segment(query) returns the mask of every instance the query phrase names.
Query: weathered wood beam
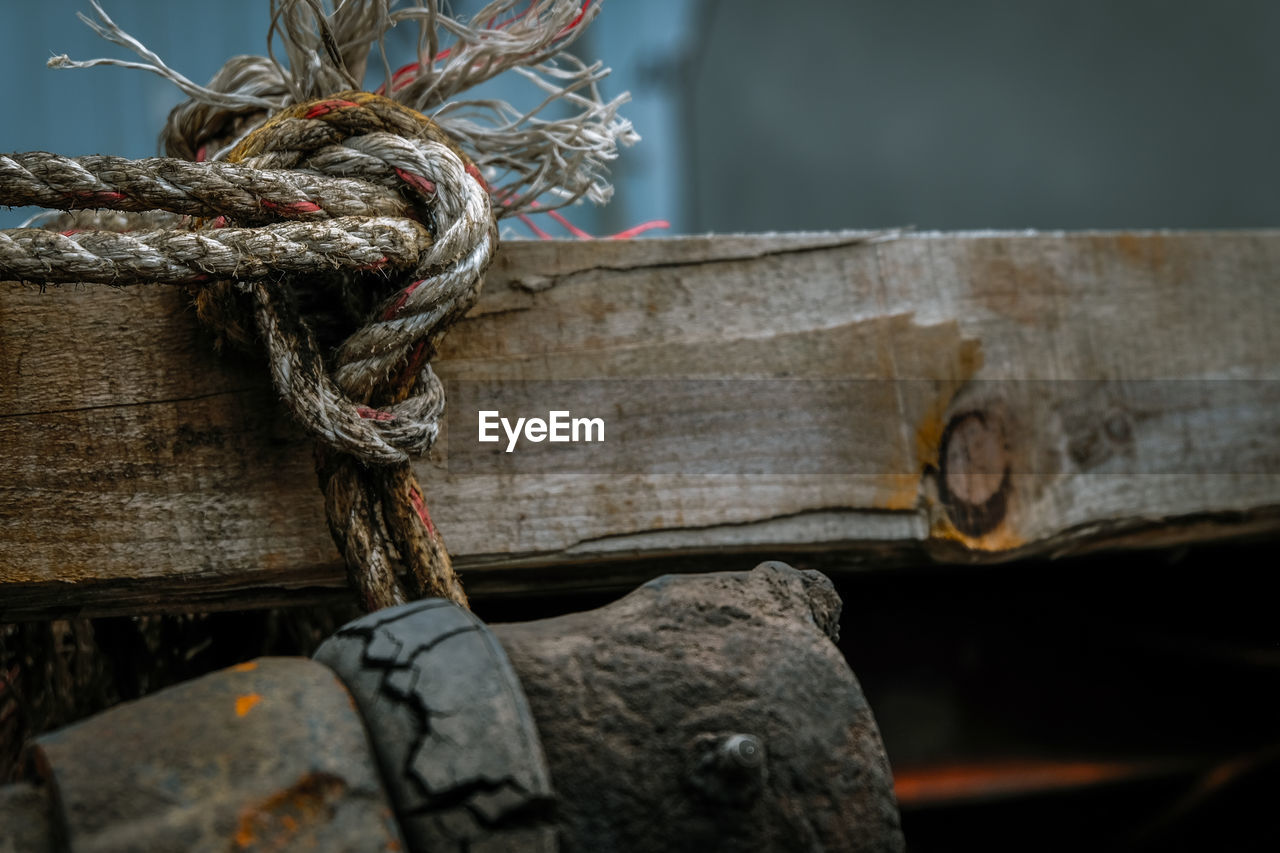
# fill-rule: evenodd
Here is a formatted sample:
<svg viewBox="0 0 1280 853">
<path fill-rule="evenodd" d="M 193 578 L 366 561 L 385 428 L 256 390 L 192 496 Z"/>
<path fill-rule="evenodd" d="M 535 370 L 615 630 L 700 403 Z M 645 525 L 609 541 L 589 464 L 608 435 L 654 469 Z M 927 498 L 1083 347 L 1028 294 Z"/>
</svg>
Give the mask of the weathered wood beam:
<svg viewBox="0 0 1280 853">
<path fill-rule="evenodd" d="M 452 392 L 447 438 L 418 467 L 436 518 L 474 595 L 628 584 L 653 568 L 649 558 L 817 553 L 850 561 L 984 561 L 1272 532 L 1280 526 L 1280 231 L 1196 233 L 920 234 L 871 243 L 854 233 L 679 238 L 636 242 L 506 244 L 475 310 L 449 337 L 437 368 Z M 307 438 L 289 423 L 259 363 L 215 354 L 180 288 L 4 285 L 0 300 L 0 619 L 68 612 L 128 612 L 305 600 L 342 585 L 343 572 L 327 532 Z M 576 414 L 603 417 L 605 445 L 522 444 L 514 454 L 476 440 L 476 409 L 487 406 L 512 416 L 544 415 L 561 401 Z"/>
</svg>

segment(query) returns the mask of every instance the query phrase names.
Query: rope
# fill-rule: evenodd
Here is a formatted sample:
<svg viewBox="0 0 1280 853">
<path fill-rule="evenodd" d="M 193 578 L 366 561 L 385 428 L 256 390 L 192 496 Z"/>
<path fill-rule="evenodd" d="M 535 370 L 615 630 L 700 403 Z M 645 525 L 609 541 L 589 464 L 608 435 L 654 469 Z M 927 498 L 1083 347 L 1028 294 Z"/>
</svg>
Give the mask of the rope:
<svg viewBox="0 0 1280 853">
<path fill-rule="evenodd" d="M 302 168 L 360 174 L 397 185 L 429 213 L 436 239 L 424 243 L 409 282 L 381 302 L 364 324 L 337 349 L 330 374 L 290 290 L 269 280 L 252 284 L 253 311 L 276 385 L 296 417 L 339 454 L 318 453 L 318 467 L 330 528 L 344 555 L 351 577 L 371 610 L 430 594 L 465 603 L 466 598 L 406 456 L 425 451 L 435 439 L 443 406 L 443 389 L 427 363 L 443 333 L 473 304 L 497 243 L 497 230 L 486 190 L 474 165 L 425 117 L 381 96 L 355 91 L 285 109 L 248 136 L 227 158 L 257 168 Z M 219 283 L 202 291 L 197 302 L 203 316 L 216 316 L 212 303 L 226 304 L 228 283 Z M 401 582 L 395 563 L 408 569 Z"/>
<path fill-rule="evenodd" d="M 0 232 L 0 277 L 51 284 L 77 282 L 123 285 L 139 283 L 195 284 L 220 277 L 251 281 L 287 274 L 318 274 L 344 268 L 352 270 L 410 269 L 417 265 L 422 247 L 431 244 L 431 234 L 422 226 L 408 219 L 344 217 L 320 223 L 301 223 L 204 231 L 164 230 L 123 233 L 96 231 L 59 233 L 38 229 L 14 229 Z"/>
<path fill-rule="evenodd" d="M 190 98 L 172 112 L 160 138 L 168 154 L 193 160 L 214 159 L 275 110 L 359 85 L 373 55 L 381 60 L 386 78 L 379 92 L 417 111 L 429 114 L 451 139 L 461 141 L 490 179 L 493 196 L 503 200 L 499 218 L 568 205 L 584 198 L 597 203 L 607 202 L 613 193 L 605 165 L 617 157 L 619 145 L 631 145 L 640 138 L 618 111 L 630 98 L 626 92 L 605 101 L 598 86 L 610 72 L 601 62 L 586 63 L 566 52 L 602 10 L 602 0 L 488 0 L 469 22 L 441 14 L 438 1 L 398 4 L 380 0 L 346 0 L 324 15 L 319 0 L 272 0 L 272 33 L 282 45 L 288 63 L 271 56 L 233 56 L 205 87 L 192 82 L 119 27 L 95 1 L 91 0 L 97 19 L 78 16 L 102 37 L 136 54 L 141 61 L 104 58 L 81 61 L 55 55 L 47 64 L 58 69 L 114 65 L 153 72 L 172 82 Z M 462 99 L 457 96 L 508 70 L 521 76 L 537 91 L 540 103 L 525 112 L 492 98 Z M 384 37 L 395 27 L 418 29 L 416 60 L 394 71 L 386 61 Z"/>
<path fill-rule="evenodd" d="M 47 283 L 81 281 L 123 284 L 154 282 L 195 285 L 199 316 L 243 343 L 252 324 L 265 346 L 273 382 L 290 410 L 321 442 L 316 459 L 329 525 L 364 604 L 372 610 L 431 594 L 466 603 L 466 598 L 408 460 L 433 444 L 444 405 L 443 388 L 428 363 L 445 331 L 473 304 L 499 238 L 487 190 L 474 164 L 428 118 L 381 96 L 352 91 L 282 110 L 245 138 L 224 163 L 193 163 L 162 158 L 134 161 L 105 157 L 71 159 L 33 153 L 0 157 L 0 203 L 84 206 L 95 203 L 130 211 L 161 209 L 215 220 L 141 232 L 14 230 L 0 232 L 0 276 Z M 303 307 L 305 283 L 316 279 L 339 292 L 338 304 L 368 315 L 326 359 L 313 328 L 317 322 L 341 326 L 342 318 L 309 316 Z M 260 221 L 270 216 L 311 220 L 242 227 L 209 227 L 232 221 Z M 354 207 L 369 213 L 401 213 L 412 217 L 336 215 Z M 379 301 L 371 312 L 350 308 Z M 386 292 L 393 275 L 400 285 Z"/>
<path fill-rule="evenodd" d="M 626 95 L 604 102 L 595 86 L 609 70 L 562 53 L 601 8 L 590 0 L 492 0 L 470 24 L 438 14 L 435 2 L 395 9 L 384 0 L 348 0 L 327 13 L 317 0 L 273 0 L 271 41 L 278 35 L 290 61 L 236 56 L 204 88 L 188 80 L 120 28 L 91 0 L 98 20 L 80 17 L 107 40 L 135 52 L 143 61 L 52 59 L 54 68 L 113 64 L 156 72 L 180 87 L 191 99 L 174 110 L 161 137 L 172 158 L 63 157 L 38 152 L 0 156 L 0 204 L 121 211 L 63 216 L 64 233 L 32 228 L 0 232 L 0 276 L 47 283 L 87 281 L 120 285 L 161 282 L 191 287 L 199 317 L 226 343 L 264 347 L 274 385 L 293 414 L 318 440 L 315 459 L 330 529 L 364 605 L 371 610 L 429 595 L 467 600 L 408 460 L 433 444 L 444 405 L 444 390 L 429 364 L 443 335 L 474 303 L 498 243 L 497 218 L 611 195 L 603 164 L 638 137 L 616 112 Z M 388 74 L 380 95 L 354 90 L 373 47 L 399 22 L 419 26 L 418 61 Z M 496 101 L 451 101 L 453 94 L 511 68 L 543 90 L 542 105 L 523 115 Z M 543 107 L 558 102 L 569 107 L 553 120 L 539 117 Z M 488 184 L 461 142 L 497 180 Z M 419 112 L 434 107 L 440 123 Z M 441 32 L 454 40 L 441 50 Z M 97 228 L 143 228 L 117 233 Z"/>
<path fill-rule="evenodd" d="M 406 203 L 396 192 L 363 182 L 296 171 L 254 169 L 246 166 L 216 162 L 195 163 L 173 158 L 150 158 L 134 160 L 111 156 L 63 157 L 46 151 L 0 155 L 0 181 L 9 204 L 67 209 L 111 208 L 130 211 L 162 210 L 198 217 L 227 216 L 248 225 L 283 219 L 313 221 L 342 216 L 407 216 Z"/>
</svg>

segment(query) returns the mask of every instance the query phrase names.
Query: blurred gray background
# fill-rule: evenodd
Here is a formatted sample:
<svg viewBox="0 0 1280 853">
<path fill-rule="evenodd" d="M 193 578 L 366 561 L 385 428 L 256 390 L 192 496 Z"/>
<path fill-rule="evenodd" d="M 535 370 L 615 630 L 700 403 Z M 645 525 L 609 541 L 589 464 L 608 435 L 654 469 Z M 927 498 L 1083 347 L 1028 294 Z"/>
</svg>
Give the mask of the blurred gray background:
<svg viewBox="0 0 1280 853">
<path fill-rule="evenodd" d="M 614 66 L 605 94 L 629 90 L 634 100 L 625 111 L 644 139 L 615 163 L 616 201 L 605 209 L 575 208 L 568 217 L 591 232 L 605 235 L 654 218 L 671 221 L 671 233 L 857 228 L 909 225 L 930 229 L 1021 228 L 1197 228 L 1280 225 L 1280 5 L 1272 0 L 969 0 L 959 3 L 942 0 L 610 0 L 575 52 Z M 42 150 L 148 156 L 156 153 L 156 133 L 180 93 L 152 74 L 113 68 L 55 71 L 44 68 L 50 55 L 125 57 L 76 20 L 75 11 L 91 11 L 87 0 L 2 1 L 0 63 L 8 103 L 0 115 L 0 151 Z M 267 0 L 194 3 L 159 0 L 103 0 L 107 13 L 181 72 L 203 84 L 232 53 L 264 53 Z M 528 85 L 513 79 L 491 89 L 516 103 L 529 102 Z M 410 32 L 391 42 L 393 65 L 412 60 Z M 31 212 L 0 209 L 0 226 L 12 227 Z M 555 236 L 569 236 L 552 221 L 538 222 Z"/>
</svg>

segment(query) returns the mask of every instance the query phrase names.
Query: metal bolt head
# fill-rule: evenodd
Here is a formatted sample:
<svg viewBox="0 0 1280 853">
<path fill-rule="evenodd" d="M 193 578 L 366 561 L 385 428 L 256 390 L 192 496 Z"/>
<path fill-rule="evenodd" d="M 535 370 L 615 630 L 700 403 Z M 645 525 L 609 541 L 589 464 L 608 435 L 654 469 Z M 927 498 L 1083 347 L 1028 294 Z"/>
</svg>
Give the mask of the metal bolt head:
<svg viewBox="0 0 1280 853">
<path fill-rule="evenodd" d="M 758 738 L 750 734 L 732 734 L 722 740 L 719 744 L 717 751 L 720 762 L 728 769 L 744 771 L 751 771 L 763 765 L 765 760 L 763 744 Z"/>
<path fill-rule="evenodd" d="M 766 753 L 762 739 L 747 733 L 727 733 L 721 734 L 705 733 L 696 738 L 693 745 L 692 765 L 688 778 L 690 785 L 702 796 L 722 804 L 742 806 L 752 801 L 762 793 L 767 776 Z"/>
</svg>

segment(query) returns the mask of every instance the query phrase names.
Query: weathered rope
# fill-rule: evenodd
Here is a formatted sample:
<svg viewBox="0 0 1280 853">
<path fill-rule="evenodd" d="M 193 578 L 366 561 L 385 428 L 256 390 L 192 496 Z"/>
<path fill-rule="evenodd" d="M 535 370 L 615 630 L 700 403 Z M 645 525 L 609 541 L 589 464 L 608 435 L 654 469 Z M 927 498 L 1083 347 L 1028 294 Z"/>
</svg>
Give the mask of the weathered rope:
<svg viewBox="0 0 1280 853">
<path fill-rule="evenodd" d="M 321 364 L 314 370 L 299 369 L 301 326 L 280 309 L 265 285 L 257 289 L 258 321 L 267 345 L 278 387 L 303 421 L 334 445 L 374 463 L 404 460 L 404 453 L 394 454 L 383 441 L 373 441 L 375 424 L 397 423 L 408 415 L 405 409 L 368 414 L 359 409 L 375 398 L 405 394 L 445 330 L 472 305 L 497 244 L 496 223 L 490 211 L 489 198 L 474 166 L 458 151 L 440 141 L 441 133 L 427 118 L 377 95 L 348 91 L 329 99 L 290 108 L 276 115 L 230 154 L 230 160 L 260 165 L 344 168 L 350 161 L 345 152 L 355 150 L 360 157 L 384 156 L 382 171 L 401 183 L 406 194 L 430 204 L 436 239 L 423 245 L 410 283 L 384 300 L 366 323 L 343 342 L 335 357 L 334 383 L 328 382 Z M 209 315 L 208 304 L 220 298 L 229 286 L 222 282 L 201 293 L 197 304 Z M 368 444 L 353 450 L 346 436 L 362 424 Z M 426 428 L 410 430 L 407 450 L 421 451 Z M 409 135 L 390 143 L 391 131 Z"/>
<path fill-rule="evenodd" d="M 441 595 L 463 603 L 467 600 L 407 459 L 428 450 L 437 435 L 445 395 L 428 362 L 441 336 L 473 304 L 498 240 L 487 190 L 475 166 L 428 118 L 378 95 L 353 91 L 282 110 L 228 154 L 231 164 L 161 163 L 159 174 L 141 178 L 142 164 L 108 158 L 42 161 L 38 154 L 11 156 L 3 161 L 12 181 L 0 176 L 0 203 L 71 202 L 87 198 L 127 210 L 160 208 L 215 217 L 217 222 L 263 219 L 269 196 L 251 183 L 254 175 L 267 175 L 276 199 L 314 219 L 355 200 L 377 210 L 399 210 L 407 217 L 353 216 L 245 227 L 172 228 L 137 232 L 16 230 L 0 232 L 0 276 L 43 282 L 88 281 L 122 284 L 153 282 L 197 285 L 197 307 L 203 319 L 241 341 L 252 324 L 265 344 L 273 381 L 290 410 L 324 445 L 317 462 L 332 532 L 366 607 L 374 609 L 425 595 Z M 326 358 L 296 288 L 309 280 L 329 283 L 359 318 L 331 359 Z M 360 174 L 365 181 L 327 182 L 326 171 Z M 186 194 L 169 176 L 184 176 L 183 185 L 205 187 L 202 199 Z M 387 293 L 392 275 L 405 283 Z"/>
<path fill-rule="evenodd" d="M 259 57 L 233 57 L 206 88 L 188 81 L 116 26 L 96 4 L 98 34 L 139 54 L 145 62 L 52 60 L 57 67 L 115 64 L 152 70 L 175 82 L 192 99 L 173 111 L 163 137 L 167 151 L 187 159 L 66 158 L 38 153 L 0 156 L 0 204 L 36 204 L 70 210 L 101 206 L 128 213 L 74 216 L 63 234 L 37 228 L 0 232 L 0 276 L 41 282 L 92 281 L 119 284 L 162 282 L 192 286 L 199 316 L 226 341 L 265 345 L 273 382 L 291 411 L 318 439 L 316 461 L 331 531 L 366 607 L 374 609 L 429 594 L 467 601 L 408 459 L 431 448 L 444 407 L 443 387 L 428 364 L 442 336 L 473 305 L 498 242 L 497 217 L 610 195 L 602 164 L 636 136 L 615 113 L 624 96 L 605 103 L 595 87 L 607 70 L 560 54 L 600 8 L 589 0 L 495 0 L 468 25 L 438 14 L 434 0 L 406 9 L 386 0 L 348 0 L 326 15 L 319 0 L 272 0 L 273 24 L 289 55 L 290 67 Z M 570 115 L 550 121 L 484 100 L 470 106 L 499 120 L 487 129 L 446 101 L 457 91 L 509 68 L 518 70 L 548 93 L 542 107 L 557 100 L 571 106 Z M 389 74 L 381 95 L 354 90 L 371 49 L 392 25 L 415 21 L 421 32 L 418 62 Z M 124 233 L 78 229 L 84 220 L 146 228 Z M 491 186 L 459 141 L 503 182 Z M 418 111 L 435 105 L 447 129 Z M 439 30 L 454 38 L 451 47 L 439 49 Z"/>
<path fill-rule="evenodd" d="M 278 277 L 280 273 L 299 274 L 329 273 L 335 270 L 413 269 L 418 263 L 421 250 L 432 243 L 429 231 L 411 219 L 344 217 L 320 223 L 293 223 L 202 231 L 164 230 L 125 233 L 90 231 L 62 234 L 39 229 L 14 229 L 0 232 L 0 278 L 55 283 L 83 282 L 122 285 L 141 283 L 193 284 L 223 278 L 247 281 Z"/>
<path fill-rule="evenodd" d="M 361 181 L 297 171 L 256 169 L 241 165 L 214 162 L 198 163 L 172 158 L 149 158 L 134 160 L 111 156 L 64 157 L 43 151 L 0 155 L 0 185 L 4 185 L 7 204 L 67 209 L 111 208 L 132 211 L 161 210 L 198 217 L 214 218 L 221 215 L 247 225 L 286 220 L 315 221 L 341 216 L 407 216 L 407 202 L 396 192 Z"/>
<path fill-rule="evenodd" d="M 268 280 L 249 286 L 258 330 L 266 344 L 274 382 L 295 415 L 329 446 L 342 452 L 335 457 L 321 452 L 318 465 L 330 526 L 356 583 L 370 606 L 384 606 L 428 594 L 466 600 L 441 538 L 431 520 L 407 457 L 426 450 L 435 439 L 444 393 L 427 363 L 441 335 L 473 304 L 498 239 L 487 192 L 474 165 L 426 118 L 380 96 L 355 91 L 282 110 L 237 146 L 227 159 L 259 167 L 359 171 L 383 181 L 396 183 L 430 215 L 436 239 L 424 246 L 408 283 L 382 301 L 367 321 L 338 347 L 331 368 L 324 360 L 288 289 Z M 201 291 L 197 302 L 203 316 L 216 317 L 228 300 L 230 285 L 221 282 Z M 408 570 L 400 580 L 397 563 Z"/>
<path fill-rule="evenodd" d="M 94 0 L 96 20 L 79 16 L 102 37 L 136 54 L 141 61 L 102 58 L 79 62 L 60 55 L 49 60 L 50 67 L 75 68 L 114 65 L 151 71 L 169 80 L 191 99 L 173 110 L 160 137 L 167 154 L 194 160 L 215 159 L 277 109 L 359 86 L 376 47 L 386 78 L 378 92 L 432 118 L 448 137 L 461 142 L 488 177 L 492 194 L 504 202 L 496 211 L 499 218 L 564 206 L 584 198 L 602 204 L 613 195 L 605 166 L 617 156 L 619 145 L 631 145 L 640 138 L 618 111 L 629 99 L 627 92 L 606 100 L 598 88 L 610 70 L 600 62 L 586 63 L 566 52 L 601 11 L 603 0 L 491 0 L 467 22 L 441 13 L 439 0 L 346 0 L 324 15 L 321 0 L 272 0 L 272 33 L 282 45 L 287 64 L 271 57 L 234 56 L 206 87 L 192 82 L 119 27 Z M 499 100 L 458 98 L 466 90 L 509 70 L 520 75 L 542 94 L 537 107 L 523 111 Z M 386 34 L 396 26 L 418 27 L 418 54 L 414 62 L 392 71 L 382 47 Z"/>
</svg>

